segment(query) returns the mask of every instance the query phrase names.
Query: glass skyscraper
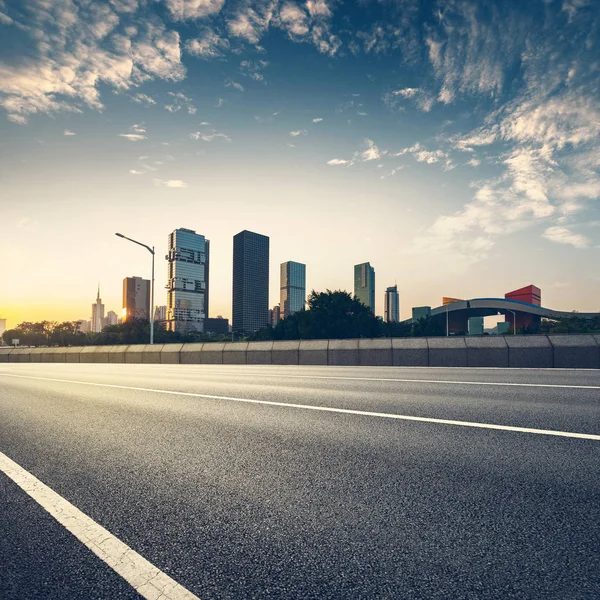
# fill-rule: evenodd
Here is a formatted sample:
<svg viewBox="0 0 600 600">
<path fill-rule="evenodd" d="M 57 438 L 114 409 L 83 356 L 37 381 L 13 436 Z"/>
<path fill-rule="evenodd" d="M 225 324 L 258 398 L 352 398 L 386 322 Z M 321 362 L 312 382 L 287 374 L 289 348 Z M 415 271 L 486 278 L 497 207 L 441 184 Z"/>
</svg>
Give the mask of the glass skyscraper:
<svg viewBox="0 0 600 600">
<path fill-rule="evenodd" d="M 204 320 L 208 317 L 209 299 L 209 258 L 210 242 L 201 235 L 192 230 L 181 228 L 172 232 L 168 237 L 168 253 L 166 257 L 168 264 L 166 329 L 171 331 L 186 332 L 195 331 L 204 332 Z"/>
<path fill-rule="evenodd" d="M 294 313 L 305 309 L 306 293 L 306 268 L 305 264 L 289 261 L 281 264 L 280 269 L 280 303 L 281 317 L 285 318 Z"/>
<path fill-rule="evenodd" d="M 375 314 L 375 271 L 368 261 L 354 266 L 354 296 L 356 296 L 360 302 L 369 307 Z"/>
<path fill-rule="evenodd" d="M 233 241 L 233 308 L 232 331 L 239 333 L 250 333 L 267 326 L 268 322 L 269 300 L 269 237 L 264 235 L 245 230 L 234 236 Z"/>
<path fill-rule="evenodd" d="M 396 285 L 386 288 L 384 304 L 384 318 L 385 322 L 399 322 L 399 297 Z"/>
<path fill-rule="evenodd" d="M 128 277 L 123 280 L 123 312 L 122 316 L 124 321 L 128 321 L 132 319 L 139 319 L 148 320 L 150 312 L 150 281 L 142 278 L 134 276 L 135 277 Z"/>
</svg>

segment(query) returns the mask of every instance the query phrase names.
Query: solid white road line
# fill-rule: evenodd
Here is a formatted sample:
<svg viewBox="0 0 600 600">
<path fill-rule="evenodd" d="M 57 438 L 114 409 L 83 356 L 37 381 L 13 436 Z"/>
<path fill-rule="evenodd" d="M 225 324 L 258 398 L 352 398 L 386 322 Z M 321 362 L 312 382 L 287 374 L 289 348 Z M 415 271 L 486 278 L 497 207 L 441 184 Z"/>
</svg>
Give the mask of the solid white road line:
<svg viewBox="0 0 600 600">
<path fill-rule="evenodd" d="M 142 596 L 148 600 L 200 600 L 196 596 L 175 581 L 105 529 L 0 451 L 0 469 L 62 525 L 124 579 Z"/>
<path fill-rule="evenodd" d="M 107 388 L 128 390 L 179 396 L 231 401 L 236 402 L 299 409 L 372 417 L 467 427 L 544 435 L 600 441 L 600 435 L 554 430 L 549 430 L 502 425 L 414 416 L 358 410 L 280 402 L 205 394 L 167 390 L 81 381 L 18 375 L 0 373 L 5 376 L 19 378 L 75 384 Z"/>
</svg>

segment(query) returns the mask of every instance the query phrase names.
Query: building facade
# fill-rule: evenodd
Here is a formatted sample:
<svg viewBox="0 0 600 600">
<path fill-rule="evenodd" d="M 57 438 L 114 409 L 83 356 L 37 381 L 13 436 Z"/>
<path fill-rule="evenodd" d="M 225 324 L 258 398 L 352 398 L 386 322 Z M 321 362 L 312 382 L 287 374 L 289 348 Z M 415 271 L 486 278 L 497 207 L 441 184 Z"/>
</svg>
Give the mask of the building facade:
<svg viewBox="0 0 600 600">
<path fill-rule="evenodd" d="M 397 284 L 386 289 L 384 301 L 384 318 L 385 322 L 399 322 L 399 316 L 400 312 L 399 308 L 399 297 L 397 289 Z"/>
<path fill-rule="evenodd" d="M 232 328 L 235 333 L 250 333 L 268 325 L 269 281 L 269 237 L 264 235 L 245 230 L 233 236 L 233 269 Z"/>
<path fill-rule="evenodd" d="M 134 319 L 139 319 L 148 320 L 150 312 L 150 281 L 136 276 L 128 277 L 123 280 L 123 303 L 122 322 Z"/>
<path fill-rule="evenodd" d="M 168 264 L 166 321 L 165 325 L 167 330 L 181 332 L 204 331 L 204 320 L 209 316 L 209 278 L 210 242 L 203 236 L 190 229 L 180 228 L 172 232 L 168 238 L 168 253 L 166 257 Z"/>
<path fill-rule="evenodd" d="M 423 306 L 419 307 L 412 307 L 412 320 L 417 321 L 422 318 L 429 318 L 431 314 L 431 306 Z"/>
<path fill-rule="evenodd" d="M 91 331 L 97 333 L 101 332 L 104 325 L 104 313 L 105 307 L 101 300 L 100 296 L 99 285 L 98 287 L 97 298 L 95 303 L 92 306 Z"/>
<path fill-rule="evenodd" d="M 269 310 L 269 314 L 270 318 L 269 323 L 272 327 L 276 326 L 277 324 L 281 319 L 281 312 L 280 305 L 276 305 L 271 309 Z"/>
<path fill-rule="evenodd" d="M 368 261 L 354 266 L 354 296 L 356 296 L 360 302 L 369 307 L 375 314 L 375 271 Z"/>
<path fill-rule="evenodd" d="M 105 325 L 117 325 L 118 323 L 118 316 L 115 312 L 111 310 L 106 315 L 105 320 L 104 318 Z"/>
<path fill-rule="evenodd" d="M 291 315 L 304 309 L 306 300 L 306 264 L 290 261 L 280 264 L 280 300 L 281 318 L 286 318 Z"/>
<path fill-rule="evenodd" d="M 476 316 L 477 317 L 470 317 L 468 320 L 468 335 L 483 335 L 484 331 L 484 317 L 480 317 Z"/>
<path fill-rule="evenodd" d="M 155 306 L 154 316 L 154 320 L 157 321 L 166 321 L 167 309 L 166 305 L 162 305 L 158 306 L 159 305 Z"/>
</svg>

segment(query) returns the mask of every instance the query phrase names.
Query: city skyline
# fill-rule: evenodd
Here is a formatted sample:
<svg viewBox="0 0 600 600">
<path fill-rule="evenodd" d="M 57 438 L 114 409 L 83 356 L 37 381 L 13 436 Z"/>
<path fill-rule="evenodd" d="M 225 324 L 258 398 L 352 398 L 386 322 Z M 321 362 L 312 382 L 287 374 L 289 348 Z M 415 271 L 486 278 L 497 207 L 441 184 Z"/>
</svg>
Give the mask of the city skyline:
<svg viewBox="0 0 600 600">
<path fill-rule="evenodd" d="M 87 317 L 91 292 L 100 280 L 105 306 L 120 305 L 120 280 L 133 272 L 150 279 L 150 261 L 143 251 L 114 240 L 116 230 L 163 251 L 164 235 L 182 226 L 200 232 L 212 241 L 211 312 L 231 318 L 232 236 L 243 229 L 264 232 L 271 240 L 270 272 L 292 256 L 308 265 L 307 290 L 352 289 L 347 266 L 369 259 L 383 288 L 397 281 L 402 298 L 401 319 L 410 318 L 410 306 L 429 305 L 442 296 L 489 296 L 533 280 L 545 290 L 546 304 L 559 310 L 600 310 L 600 277 L 593 268 L 600 251 L 600 174 L 598 170 L 600 99 L 596 63 L 600 50 L 598 3 L 576 0 L 489 3 L 479 0 L 337 3 L 324 0 L 305 2 L 213 2 L 178 0 L 77 3 L 32 1 L 0 3 L 0 136 L 3 231 L 0 244 L 4 272 L 0 283 L 0 316 L 14 323 L 45 318 L 59 320 Z M 155 304 L 166 305 L 166 293 L 158 260 Z M 277 302 L 280 282 L 270 279 L 269 306 Z M 376 314 L 383 315 L 383 294 L 375 298 Z"/>
</svg>

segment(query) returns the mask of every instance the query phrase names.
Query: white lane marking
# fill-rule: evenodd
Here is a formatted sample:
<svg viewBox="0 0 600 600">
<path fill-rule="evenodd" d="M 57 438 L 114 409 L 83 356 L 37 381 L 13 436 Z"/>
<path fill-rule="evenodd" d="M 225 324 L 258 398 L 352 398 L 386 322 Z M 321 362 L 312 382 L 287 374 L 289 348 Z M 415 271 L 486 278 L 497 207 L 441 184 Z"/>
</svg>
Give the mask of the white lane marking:
<svg viewBox="0 0 600 600">
<path fill-rule="evenodd" d="M 445 384 L 456 385 L 490 386 L 503 387 L 501 386 L 514 387 L 552 388 L 561 389 L 581 389 L 600 390 L 600 385 L 549 384 L 543 383 L 505 382 L 468 381 L 394 378 L 362 377 L 307 375 L 274 374 L 260 373 L 260 377 L 300 379 L 340 380 L 347 381 L 361 381 L 411 383 Z M 73 381 L 12 374 L 0 372 L 1 375 L 34 379 L 44 379 L 52 381 L 62 381 L 76 383 L 85 383 Z M 210 374 L 223 375 L 222 374 L 245 377 L 246 373 L 236 373 L 235 370 L 227 371 L 216 370 L 218 371 L 208 371 Z M 177 365 L 163 365 L 175 368 L 172 370 L 177 370 Z M 201 371 L 206 374 L 206 370 Z M 201 367 L 205 365 L 196 365 Z M 129 367 L 133 365 L 126 365 Z"/>
<path fill-rule="evenodd" d="M 28 379 L 85 385 L 89 386 L 128 390 L 180 396 L 230 401 L 244 403 L 291 408 L 363 416 L 410 421 L 450 425 L 466 427 L 497 430 L 572 438 L 585 439 L 600 441 L 600 435 L 554 430 L 550 430 L 493 424 L 424 417 L 348 409 L 271 401 L 196 393 L 110 384 L 29 376 L 0 373 L 7 376 Z"/>
<path fill-rule="evenodd" d="M 63 526 L 124 579 L 142 596 L 148 600 L 199 600 L 198 597 L 179 584 L 108 531 L 7 456 L 0 452 L 0 469 Z"/>
</svg>

